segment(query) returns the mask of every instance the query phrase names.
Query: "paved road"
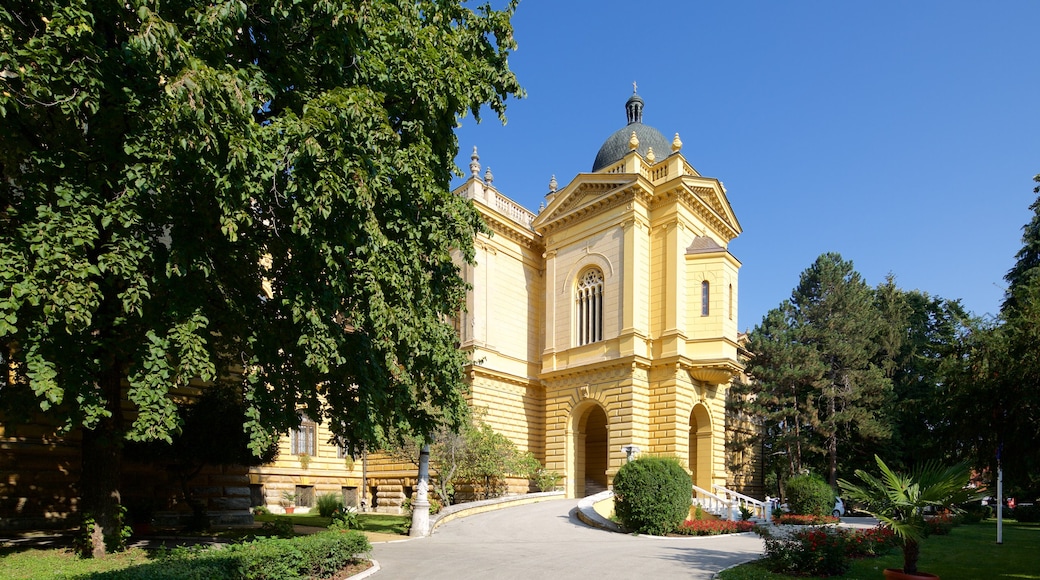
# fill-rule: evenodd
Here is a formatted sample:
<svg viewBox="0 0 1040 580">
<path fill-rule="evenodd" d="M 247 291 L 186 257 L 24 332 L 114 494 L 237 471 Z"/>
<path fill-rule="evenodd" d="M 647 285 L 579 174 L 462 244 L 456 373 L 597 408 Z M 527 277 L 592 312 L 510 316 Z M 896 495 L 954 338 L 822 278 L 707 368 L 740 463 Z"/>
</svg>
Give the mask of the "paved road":
<svg viewBox="0 0 1040 580">
<path fill-rule="evenodd" d="M 750 534 L 691 538 L 660 538 L 619 534 L 587 527 L 574 516 L 576 500 L 549 501 L 507 508 L 454 520 L 439 527 L 431 537 L 374 545 L 373 555 L 382 568 L 373 578 L 445 580 L 504 579 L 603 580 L 617 578 L 694 578 L 707 579 L 723 568 L 759 557 L 763 547 L 762 539 Z"/>
</svg>

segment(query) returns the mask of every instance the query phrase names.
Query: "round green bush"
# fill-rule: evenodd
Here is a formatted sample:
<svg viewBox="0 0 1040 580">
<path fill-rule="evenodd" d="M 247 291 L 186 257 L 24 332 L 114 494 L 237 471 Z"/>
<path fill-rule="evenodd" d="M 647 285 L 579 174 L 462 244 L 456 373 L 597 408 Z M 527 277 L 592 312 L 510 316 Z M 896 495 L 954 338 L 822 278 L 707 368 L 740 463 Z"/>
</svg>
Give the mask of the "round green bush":
<svg viewBox="0 0 1040 580">
<path fill-rule="evenodd" d="M 834 508 L 836 495 L 834 491 L 823 479 L 815 474 L 793 476 L 787 483 L 785 488 L 787 504 L 791 512 L 795 514 L 822 516 L 831 514 Z"/>
<path fill-rule="evenodd" d="M 625 528 L 632 532 L 655 535 L 662 535 L 674 531 L 689 515 L 692 492 L 690 477 L 675 458 L 649 457 L 640 458 L 623 465 L 615 476 L 613 486 L 615 506 L 615 513 Z"/>
</svg>

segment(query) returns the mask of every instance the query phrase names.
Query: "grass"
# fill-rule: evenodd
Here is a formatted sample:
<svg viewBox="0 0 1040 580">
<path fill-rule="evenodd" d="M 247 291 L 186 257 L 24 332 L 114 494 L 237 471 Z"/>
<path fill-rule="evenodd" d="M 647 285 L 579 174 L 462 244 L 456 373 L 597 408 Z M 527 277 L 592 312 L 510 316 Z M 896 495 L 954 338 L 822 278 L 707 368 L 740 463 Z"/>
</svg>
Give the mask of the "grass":
<svg viewBox="0 0 1040 580">
<path fill-rule="evenodd" d="M 83 559 L 68 549 L 62 548 L 41 549 L 37 548 L 0 547 L 0 580 L 25 580 L 82 578 L 93 574 L 147 564 L 152 561 L 152 554 L 143 549 L 135 548 L 98 559 Z M 406 536 L 411 522 L 410 516 L 402 516 L 378 514 L 359 514 L 359 528 L 373 541 L 392 539 L 387 536 Z M 289 517 L 294 525 L 324 528 L 329 525 L 331 519 L 309 514 L 276 515 L 255 515 L 255 521 L 261 523 Z M 207 537 L 216 537 L 227 540 L 247 539 L 256 536 L 257 528 L 233 528 L 204 534 Z M 199 536 L 184 535 L 186 539 Z"/>
<path fill-rule="evenodd" d="M 979 524 L 958 526 L 947 536 L 932 536 L 922 543 L 918 567 L 920 571 L 936 574 L 943 580 L 963 580 L 1012 578 L 1017 580 L 1040 579 L 1040 524 L 1005 521 L 1003 531 L 1003 545 L 996 545 L 996 520 L 988 520 Z M 902 552 L 897 549 L 884 557 L 855 560 L 850 571 L 839 578 L 862 580 L 877 580 L 881 578 L 883 568 L 902 568 Z M 805 578 L 771 573 L 758 563 L 754 562 L 724 571 L 717 576 L 720 580 L 791 580 Z"/>
<path fill-rule="evenodd" d="M 408 534 L 408 530 L 411 524 L 411 517 L 407 515 L 395 515 L 363 513 L 358 515 L 359 523 L 359 530 L 366 532 L 404 536 Z M 331 518 L 325 518 L 317 515 L 305 514 L 259 514 L 254 516 L 254 520 L 259 523 L 272 522 L 277 519 L 286 518 L 290 519 L 294 525 L 317 527 L 323 528 L 328 527 L 331 522 Z"/>
</svg>

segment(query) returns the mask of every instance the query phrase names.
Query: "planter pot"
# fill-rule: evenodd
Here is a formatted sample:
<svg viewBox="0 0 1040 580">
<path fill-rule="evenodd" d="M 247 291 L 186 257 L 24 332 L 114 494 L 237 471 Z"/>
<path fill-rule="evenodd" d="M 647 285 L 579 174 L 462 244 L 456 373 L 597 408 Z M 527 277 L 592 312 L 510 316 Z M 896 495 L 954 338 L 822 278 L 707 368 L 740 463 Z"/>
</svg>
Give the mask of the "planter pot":
<svg viewBox="0 0 1040 580">
<path fill-rule="evenodd" d="M 295 510 L 295 506 L 291 506 L 289 507 L 285 507 L 284 509 L 286 514 L 293 514 Z"/>
<path fill-rule="evenodd" d="M 902 571 L 902 569 L 884 569 L 884 578 L 887 580 L 940 580 L 939 576 L 933 574 L 922 572 L 918 572 L 913 574 L 909 574 Z"/>
</svg>

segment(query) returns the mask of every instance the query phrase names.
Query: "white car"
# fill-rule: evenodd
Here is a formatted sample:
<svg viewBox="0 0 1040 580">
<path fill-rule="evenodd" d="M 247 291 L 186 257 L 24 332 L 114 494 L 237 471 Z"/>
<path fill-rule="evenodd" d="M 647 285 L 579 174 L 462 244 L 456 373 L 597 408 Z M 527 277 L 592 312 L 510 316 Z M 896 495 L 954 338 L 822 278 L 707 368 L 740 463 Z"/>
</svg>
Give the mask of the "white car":
<svg viewBox="0 0 1040 580">
<path fill-rule="evenodd" d="M 837 497 L 835 503 L 832 515 L 839 518 L 845 515 L 846 511 L 845 506 L 843 500 L 839 497 Z"/>
</svg>

